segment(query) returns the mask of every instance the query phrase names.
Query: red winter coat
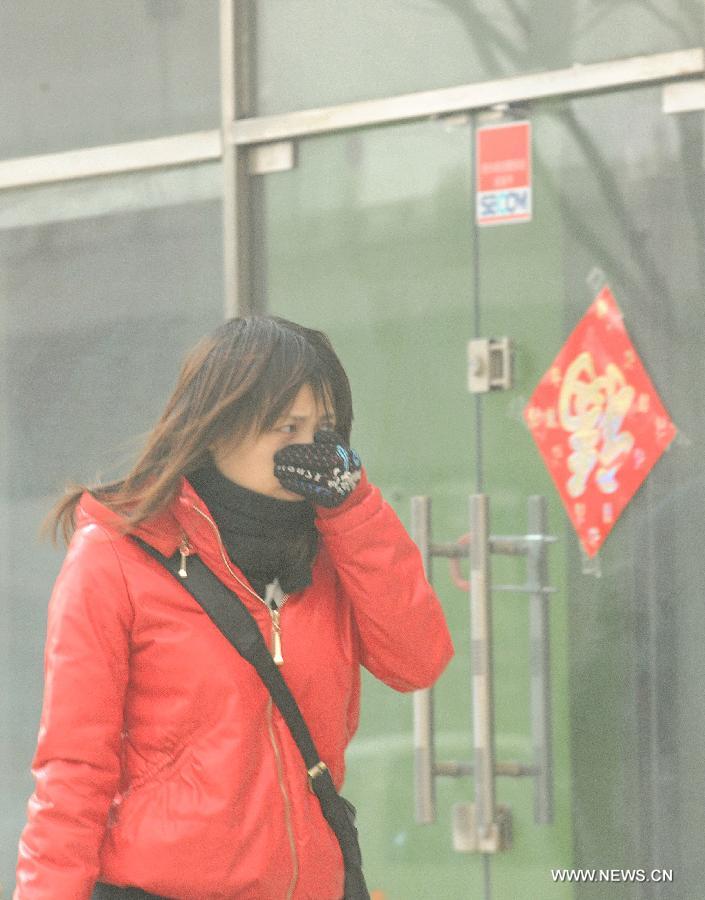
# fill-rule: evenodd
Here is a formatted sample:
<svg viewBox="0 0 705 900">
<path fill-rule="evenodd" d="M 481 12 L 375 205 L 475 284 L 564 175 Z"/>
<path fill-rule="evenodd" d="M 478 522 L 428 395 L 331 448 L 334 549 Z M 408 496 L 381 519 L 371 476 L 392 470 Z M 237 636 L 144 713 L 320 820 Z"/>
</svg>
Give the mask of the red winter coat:
<svg viewBox="0 0 705 900">
<path fill-rule="evenodd" d="M 88 900 L 96 880 L 189 900 L 340 900 L 343 888 L 342 858 L 335 836 L 323 818 L 296 744 L 256 673 L 219 632 L 188 592 L 157 562 L 115 528 L 116 516 L 86 491 L 77 509 L 77 526 L 49 603 L 44 702 L 33 772 L 36 782 L 20 844 L 15 900 Z M 432 685 L 454 652 L 440 605 L 424 576 L 419 553 L 389 505 L 364 476 L 354 494 L 336 510 L 320 510 L 316 523 L 322 538 L 309 587 L 289 597 L 281 609 L 282 670 L 338 787 L 344 777 L 344 751 L 358 724 L 361 664 L 395 690 L 407 691 Z M 169 557 L 183 541 L 245 602 L 269 642 L 273 621 L 265 604 L 250 596 L 235 579 L 247 580 L 227 556 L 207 507 L 184 477 L 178 495 L 165 513 L 147 522 L 136 533 Z"/>
</svg>

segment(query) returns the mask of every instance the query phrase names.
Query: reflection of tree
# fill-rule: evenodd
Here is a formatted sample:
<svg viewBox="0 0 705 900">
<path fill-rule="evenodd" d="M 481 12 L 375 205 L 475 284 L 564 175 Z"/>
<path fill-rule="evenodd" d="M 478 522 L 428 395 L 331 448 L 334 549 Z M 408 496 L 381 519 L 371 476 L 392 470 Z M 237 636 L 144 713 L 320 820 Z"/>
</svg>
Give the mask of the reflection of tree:
<svg viewBox="0 0 705 900">
<path fill-rule="evenodd" d="M 692 40 L 692 36 L 699 27 L 698 22 L 702 12 L 696 8 L 698 3 L 691 0 L 679 0 L 674 4 L 678 9 L 678 15 L 670 15 L 662 8 L 663 4 L 661 0 L 657 3 L 652 0 L 640 0 L 640 5 L 642 9 L 647 11 L 659 22 L 679 37 L 680 41 L 685 45 Z M 580 34 L 585 35 L 590 33 L 596 25 L 603 23 L 606 15 L 612 14 L 622 7 L 634 6 L 634 2 L 619 2 L 619 0 L 593 0 L 593 6 L 598 7 L 591 11 L 587 9 L 585 18 L 580 24 Z"/>
<path fill-rule="evenodd" d="M 536 2 L 529 8 L 530 0 L 495 0 L 492 17 L 477 7 L 478 3 L 473 0 L 428 0 L 427 3 L 410 3 L 409 5 L 432 12 L 439 7 L 461 22 L 473 42 L 478 59 L 485 61 L 487 75 L 497 71 L 497 51 L 502 51 L 516 64 L 521 64 L 517 71 L 527 71 L 533 48 L 527 41 L 542 30 L 536 25 L 543 18 L 547 19 L 546 24 L 555 23 L 565 11 L 576 26 L 569 31 L 561 30 L 558 36 L 565 44 L 574 33 L 586 38 L 596 27 L 603 25 L 606 19 L 624 9 L 634 8 L 635 0 L 591 0 L 590 5 L 573 0 L 562 0 L 558 3 L 548 5 L 552 8 L 546 12 L 545 4 Z M 639 0 L 638 6 L 675 36 L 682 47 L 699 44 L 702 28 L 702 5 L 700 0 L 670 0 L 671 13 L 666 9 L 663 0 Z M 518 35 L 527 42 L 519 45 L 498 26 L 497 7 L 502 6 L 509 14 L 507 21 L 514 21 Z"/>
<path fill-rule="evenodd" d="M 436 4 L 460 20 L 472 43 L 477 58 L 483 65 L 486 73 L 492 77 L 503 70 L 498 55 L 500 51 L 515 65 L 525 69 L 528 62 L 525 58 L 531 29 L 530 17 L 521 10 L 513 0 L 505 0 L 505 5 L 516 22 L 520 34 L 526 43 L 519 46 L 501 30 L 501 28 L 484 13 L 475 8 L 475 4 L 456 0 L 435 0 Z"/>
<path fill-rule="evenodd" d="M 576 204 L 556 185 L 557 194 L 562 199 L 565 222 L 581 244 L 589 246 L 599 257 L 604 267 L 628 284 L 634 281 L 634 268 L 626 262 L 630 257 L 649 289 L 642 292 L 642 303 L 652 303 L 660 323 L 673 325 L 674 307 L 668 280 L 664 277 L 643 238 L 645 227 L 635 217 L 624 197 L 623 186 L 592 132 L 577 119 L 574 109 L 568 103 L 555 110 L 544 104 L 542 111 L 554 115 L 573 138 L 609 207 L 623 237 L 624 244 L 616 248 L 601 238 L 598 229 L 589 226 L 581 204 Z M 527 72 L 552 63 L 557 53 L 561 56 L 570 51 L 570 35 L 579 34 L 583 37 L 621 7 L 633 6 L 629 1 L 601 0 L 599 9 L 585 10 L 587 15 L 578 23 L 576 1 L 556 4 L 550 14 L 552 22 L 542 21 L 546 14 L 543 4 L 535 4 L 535 15 L 517 0 L 504 0 L 504 7 L 509 14 L 507 21 L 514 23 L 518 38 L 511 38 L 474 3 L 463 0 L 435 0 L 435 4 L 460 20 L 479 62 L 489 77 L 496 77 L 506 70 L 502 65 L 501 55 L 509 61 L 513 72 Z M 689 0 L 675 0 L 675 12 L 670 13 L 654 0 L 642 0 L 641 8 L 677 37 L 681 46 L 699 42 L 702 6 Z M 692 151 L 693 143 L 692 125 L 682 116 L 676 124 L 681 136 L 683 170 L 696 180 L 699 162 Z M 701 244 L 705 243 L 705 225 L 703 221 L 702 198 L 691 190 L 688 194 L 689 211 Z M 543 165 L 544 177 L 551 182 L 551 167 Z M 540 148 L 535 148 L 534 153 L 538 166 L 542 164 Z M 701 275 L 705 278 L 705 262 L 700 254 Z M 625 244 L 630 253 L 622 252 Z"/>
<path fill-rule="evenodd" d="M 695 190 L 687 191 L 686 200 L 698 238 L 698 245 L 701 249 L 705 247 L 705 191 L 702 155 L 705 151 L 703 144 L 705 132 L 701 115 L 693 113 L 687 115 L 678 115 L 677 120 L 677 125 L 683 150 L 683 169 L 688 178 L 689 183 L 696 186 Z M 701 252 L 697 254 L 697 263 L 699 268 L 698 285 L 705 285 L 705 253 Z M 697 153 L 697 147 L 702 147 L 702 154 Z M 687 148 L 691 148 L 691 152 L 687 153 Z"/>
<path fill-rule="evenodd" d="M 664 305 L 663 301 L 669 294 L 669 285 L 656 264 L 643 239 L 644 229 L 643 223 L 638 223 L 623 196 L 623 186 L 613 166 L 606 161 L 594 134 L 578 121 L 572 106 L 566 105 L 555 113 L 580 150 L 589 170 L 595 174 L 596 180 L 622 233 L 624 241 L 637 264 L 636 268 L 650 288 L 641 297 L 646 304 L 650 299 L 656 305 L 659 318 L 662 322 L 664 314 L 672 315 L 671 304 Z M 589 228 L 583 214 L 578 211 L 584 204 L 572 204 L 563 189 L 560 193 L 563 201 L 565 220 L 578 239 L 584 242 L 589 235 L 588 245 L 594 249 L 599 249 L 599 259 L 609 261 L 603 268 L 616 273 L 620 272 L 625 285 L 633 281 L 633 268 L 628 265 L 628 255 L 623 253 L 621 245 L 615 249 L 600 238 L 598 228 Z M 560 184 L 555 188 L 560 191 Z"/>
<path fill-rule="evenodd" d="M 681 15 L 675 16 L 667 14 L 654 0 L 641 0 L 641 6 L 649 11 L 654 18 L 659 21 L 678 36 L 685 45 L 692 39 L 692 34 L 697 28 L 697 14 L 693 3 L 688 0 L 680 0 L 677 4 Z M 688 29 L 684 24 L 689 19 L 692 28 Z"/>
</svg>

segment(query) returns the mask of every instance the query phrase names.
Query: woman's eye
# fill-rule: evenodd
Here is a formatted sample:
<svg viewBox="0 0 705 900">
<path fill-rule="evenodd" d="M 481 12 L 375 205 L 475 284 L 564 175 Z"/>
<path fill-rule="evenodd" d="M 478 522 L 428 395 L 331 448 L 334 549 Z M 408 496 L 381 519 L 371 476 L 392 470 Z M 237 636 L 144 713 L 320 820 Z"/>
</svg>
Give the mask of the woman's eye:
<svg viewBox="0 0 705 900">
<path fill-rule="evenodd" d="M 289 434 L 295 433 L 296 429 L 296 424 L 285 424 L 279 428 L 279 431 Z"/>
</svg>

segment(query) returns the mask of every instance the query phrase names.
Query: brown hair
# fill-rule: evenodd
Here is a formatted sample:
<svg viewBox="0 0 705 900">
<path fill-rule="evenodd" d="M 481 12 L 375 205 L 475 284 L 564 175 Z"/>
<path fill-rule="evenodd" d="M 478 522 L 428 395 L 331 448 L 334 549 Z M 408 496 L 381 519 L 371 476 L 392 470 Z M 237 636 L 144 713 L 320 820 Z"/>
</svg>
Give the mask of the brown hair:
<svg viewBox="0 0 705 900">
<path fill-rule="evenodd" d="M 249 316 L 229 319 L 197 343 L 184 360 L 176 386 L 134 466 L 124 479 L 101 485 L 68 484 L 64 495 L 52 508 L 41 525 L 40 536 L 50 535 L 55 546 L 59 530 L 67 545 L 75 529 L 75 509 L 85 489 L 123 518 L 125 532 L 166 508 L 179 489 L 180 479 L 206 462 L 209 447 L 217 440 L 242 438 L 254 428 L 261 432 L 272 427 L 294 400 L 299 389 L 307 383 L 328 413 L 334 418 L 336 431 L 349 443 L 353 415 L 351 393 L 347 376 L 326 335 L 276 316 Z"/>
</svg>

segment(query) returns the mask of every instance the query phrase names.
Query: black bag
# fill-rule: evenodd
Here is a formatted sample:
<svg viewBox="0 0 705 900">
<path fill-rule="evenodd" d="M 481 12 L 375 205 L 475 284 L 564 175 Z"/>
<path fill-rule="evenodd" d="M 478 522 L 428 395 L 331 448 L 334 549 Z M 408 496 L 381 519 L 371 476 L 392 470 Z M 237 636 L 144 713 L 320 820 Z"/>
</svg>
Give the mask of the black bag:
<svg viewBox="0 0 705 900">
<path fill-rule="evenodd" d="M 254 619 L 238 596 L 224 585 L 210 569 L 196 556 L 188 556 L 188 577 L 179 577 L 180 557 L 178 550 L 169 560 L 150 545 L 131 534 L 130 538 L 165 567 L 194 598 L 233 646 L 256 670 L 280 711 L 304 760 L 311 788 L 318 798 L 324 816 L 337 838 L 342 852 L 345 871 L 345 891 L 343 900 L 371 900 L 362 871 L 362 862 L 355 822 L 356 811 L 351 803 L 338 794 L 329 771 L 321 761 L 301 712 L 269 650 Z"/>
</svg>

